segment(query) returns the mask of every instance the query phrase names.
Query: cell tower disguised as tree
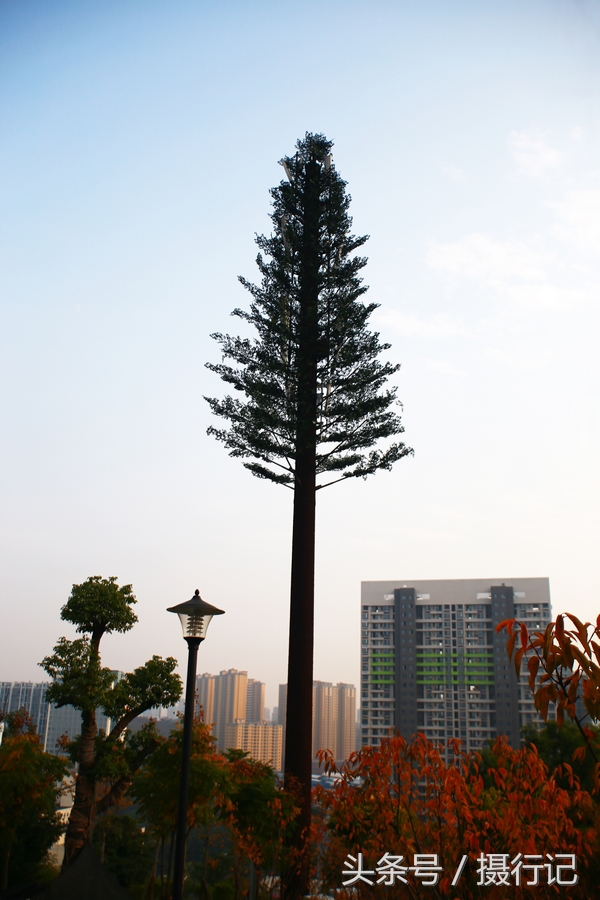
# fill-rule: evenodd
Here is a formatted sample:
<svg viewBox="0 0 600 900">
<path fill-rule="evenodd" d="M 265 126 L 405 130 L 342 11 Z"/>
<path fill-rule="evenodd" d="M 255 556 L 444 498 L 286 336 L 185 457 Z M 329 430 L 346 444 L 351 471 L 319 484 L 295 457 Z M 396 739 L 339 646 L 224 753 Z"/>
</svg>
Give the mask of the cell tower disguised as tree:
<svg viewBox="0 0 600 900">
<path fill-rule="evenodd" d="M 286 784 L 299 783 L 302 791 L 301 835 L 307 836 L 310 817 L 314 596 L 315 491 L 346 478 L 367 476 L 413 452 L 400 441 L 379 445 L 403 432 L 394 388 L 386 385 L 400 366 L 379 360 L 381 352 L 388 349 L 368 327 L 368 319 L 378 304 L 365 304 L 362 299 L 367 289 L 359 275 L 367 260 L 355 254 L 368 238 L 351 235 L 350 197 L 331 160 L 332 143 L 320 134 L 308 134 L 298 142 L 296 155 L 280 160 L 287 177 L 271 191 L 273 235 L 256 237 L 260 252 L 256 260 L 263 280 L 257 286 L 239 278 L 253 297 L 249 312 L 237 308 L 232 314 L 252 325 L 257 334 L 251 339 L 220 334 L 212 335 L 221 345 L 223 363 L 206 365 L 240 394 L 222 399 L 207 398 L 214 414 L 228 421 L 227 429 L 208 428 L 255 476 L 268 479 L 294 490 L 289 652 L 285 768 Z M 289 896 L 307 893 L 307 859 L 286 888 Z"/>
</svg>

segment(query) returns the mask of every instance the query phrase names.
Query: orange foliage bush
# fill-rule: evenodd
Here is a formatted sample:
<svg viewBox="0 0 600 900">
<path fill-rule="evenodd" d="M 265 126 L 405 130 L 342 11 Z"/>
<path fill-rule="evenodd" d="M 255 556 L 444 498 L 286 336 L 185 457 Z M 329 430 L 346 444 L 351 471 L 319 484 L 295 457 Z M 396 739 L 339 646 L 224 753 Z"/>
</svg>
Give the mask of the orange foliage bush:
<svg viewBox="0 0 600 900">
<path fill-rule="evenodd" d="M 338 898 L 372 896 L 382 892 L 402 897 L 453 898 L 550 897 L 590 898 L 590 884 L 595 882 L 594 858 L 599 848 L 596 825 L 597 811 L 591 795 L 581 789 L 571 771 L 568 790 L 560 787 L 532 746 L 515 751 L 501 738 L 493 746 L 494 765 L 489 767 L 484 781 L 481 755 L 463 753 L 458 740 L 450 741 L 446 750 L 419 734 L 410 744 L 398 735 L 391 735 L 378 747 L 366 747 L 354 754 L 339 772 L 339 780 L 329 789 L 320 787 L 315 790 L 315 801 L 322 812 L 313 843 L 320 850 L 317 862 L 321 891 L 336 889 Z M 478 883 L 478 859 L 481 853 L 507 854 L 510 861 L 522 854 L 542 854 L 547 864 L 546 854 L 575 853 L 578 862 L 579 884 L 570 888 L 548 885 L 545 873 L 539 886 L 526 886 L 533 874 L 523 871 L 521 887 Z M 436 886 L 414 876 L 394 885 L 357 883 L 345 889 L 341 886 L 345 860 L 362 852 L 366 869 L 373 870 L 385 853 L 404 856 L 404 865 L 412 866 L 414 854 L 437 854 L 442 871 Z M 319 754 L 330 774 L 338 772 L 329 751 Z M 451 883 L 464 855 L 469 856 L 462 875 L 454 888 Z"/>
<path fill-rule="evenodd" d="M 556 622 L 550 622 L 544 632 L 536 632 L 531 636 L 525 624 L 513 619 L 504 620 L 496 627 L 497 632 L 506 629 L 508 633 L 507 652 L 513 660 L 518 675 L 525 656 L 529 672 L 529 686 L 534 696 L 536 706 L 545 722 L 550 704 L 555 706 L 557 723 L 560 728 L 563 723 L 565 712 L 576 724 L 585 740 L 587 749 L 597 764 L 594 776 L 597 790 L 600 786 L 600 753 L 595 743 L 597 737 L 583 720 L 596 721 L 600 718 L 600 615 L 595 624 L 583 623 L 572 613 L 557 616 Z M 565 628 L 565 617 L 573 624 L 573 629 Z M 577 710 L 579 700 L 585 711 Z M 515 649 L 519 637 L 520 647 Z M 585 754 L 585 747 L 578 752 Z"/>
</svg>

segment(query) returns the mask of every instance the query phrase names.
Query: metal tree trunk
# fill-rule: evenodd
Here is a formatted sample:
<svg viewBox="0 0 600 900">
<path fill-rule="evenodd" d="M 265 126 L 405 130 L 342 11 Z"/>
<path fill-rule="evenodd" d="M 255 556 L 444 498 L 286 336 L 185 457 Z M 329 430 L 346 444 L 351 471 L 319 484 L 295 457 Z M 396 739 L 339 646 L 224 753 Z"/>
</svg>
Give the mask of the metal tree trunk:
<svg viewBox="0 0 600 900">
<path fill-rule="evenodd" d="M 284 886 L 285 895 L 290 898 L 300 897 L 308 892 L 310 849 L 308 841 L 311 819 L 312 699 L 314 628 L 314 575 L 315 553 L 317 373 L 318 338 L 319 256 L 319 164 L 310 161 L 306 166 L 303 227 L 303 246 L 301 263 L 298 362 L 298 387 L 292 552 L 287 702 L 286 706 L 285 787 L 300 789 L 301 808 L 296 848 L 299 852 L 299 867 L 288 871 Z"/>
</svg>

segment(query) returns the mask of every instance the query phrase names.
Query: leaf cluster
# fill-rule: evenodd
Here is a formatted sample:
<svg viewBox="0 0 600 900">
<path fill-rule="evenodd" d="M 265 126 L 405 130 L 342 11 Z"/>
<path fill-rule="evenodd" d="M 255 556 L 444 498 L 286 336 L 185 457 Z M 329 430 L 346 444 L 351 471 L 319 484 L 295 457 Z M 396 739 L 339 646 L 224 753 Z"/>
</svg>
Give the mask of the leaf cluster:
<svg viewBox="0 0 600 900">
<path fill-rule="evenodd" d="M 538 754 L 548 767 L 551 774 L 555 774 L 561 786 L 568 787 L 570 772 L 577 777 L 583 789 L 591 793 L 595 791 L 594 776 L 595 764 L 591 754 L 586 752 L 586 741 L 575 723 L 566 720 L 560 728 L 556 721 L 548 720 L 542 727 L 530 723 L 523 728 L 523 737 L 526 744 L 535 745 Z M 594 737 L 594 746 L 600 746 L 600 731 L 597 726 L 590 726 Z"/>
<path fill-rule="evenodd" d="M 83 584 L 73 585 L 71 595 L 61 611 L 61 618 L 76 625 L 78 632 L 89 634 L 93 645 L 97 645 L 104 633 L 116 631 L 121 633 L 130 630 L 137 621 L 137 617 L 130 607 L 137 602 L 130 585 L 119 586 L 114 575 L 106 579 L 99 576 L 91 576 Z"/>
<path fill-rule="evenodd" d="M 177 660 L 172 657 L 162 658 L 154 654 L 145 664 L 126 674 L 118 681 L 103 702 L 104 712 L 118 723 L 110 734 L 116 739 L 134 719 L 148 709 L 160 706 L 168 707 L 174 705 L 182 694 L 182 683 L 175 671 Z"/>
<path fill-rule="evenodd" d="M 225 754 L 224 770 L 225 778 L 222 783 L 219 801 L 221 813 L 233 836 L 238 854 L 243 858 L 250 858 L 258 869 L 273 868 L 282 856 L 287 838 L 298 813 L 298 808 L 295 798 L 288 792 L 282 790 L 278 784 L 274 770 L 270 765 L 252 759 L 242 750 L 228 750 Z"/>
<path fill-rule="evenodd" d="M 0 869 L 4 872 L 6 881 L 29 877 L 36 867 L 43 859 L 48 849 L 58 838 L 62 829 L 62 825 L 56 811 L 57 800 L 62 790 L 61 783 L 67 769 L 65 759 L 43 751 L 39 737 L 23 717 L 13 715 L 8 720 L 9 726 L 0 747 Z"/>
<path fill-rule="evenodd" d="M 181 724 L 171 732 L 169 738 L 159 737 L 158 746 L 133 779 L 130 794 L 138 805 L 142 817 L 156 835 L 165 837 L 174 832 L 177 815 L 182 752 L 183 729 Z M 215 797 L 221 778 L 220 760 L 214 749 L 214 740 L 208 728 L 201 719 L 196 719 L 194 723 L 190 764 L 190 779 L 188 813 L 188 826 L 193 828 L 205 825 L 214 820 L 215 808 Z"/>
<path fill-rule="evenodd" d="M 82 638 L 71 640 L 61 636 L 54 648 L 53 653 L 43 659 L 41 665 L 52 679 L 52 683 L 48 687 L 46 693 L 47 700 L 59 707 L 70 705 L 87 713 L 102 707 L 112 688 L 116 676 L 111 670 L 102 666 L 98 651 L 93 647 L 90 637 L 86 635 Z"/>
<path fill-rule="evenodd" d="M 596 722 L 600 717 L 600 615 L 595 624 L 583 623 L 572 612 L 557 616 L 556 621 L 550 622 L 544 631 L 530 634 L 525 624 L 509 618 L 496 626 L 497 631 L 506 630 L 508 634 L 507 651 L 519 675 L 523 659 L 526 659 L 529 672 L 529 686 L 534 696 L 536 708 L 546 722 L 551 703 L 555 708 L 558 727 L 563 725 L 566 714 L 576 725 L 585 741 L 585 746 L 575 749 L 573 759 L 582 759 L 588 751 L 597 764 L 594 774 L 596 789 L 600 789 L 600 755 L 597 734 L 584 719 Z M 573 627 L 565 627 L 567 619 Z"/>
<path fill-rule="evenodd" d="M 393 442 L 385 449 L 371 449 L 377 442 L 398 436 L 404 430 L 397 412 L 396 389 L 385 386 L 400 366 L 378 360 L 389 345 L 380 343 L 378 334 L 369 330 L 367 321 L 378 305 L 361 301 L 367 289 L 359 275 L 367 260 L 355 253 L 368 239 L 351 234 L 352 221 L 348 213 L 351 198 L 331 159 L 332 143 L 322 135 L 308 134 L 298 142 L 296 155 L 282 159 L 287 178 L 271 191 L 273 233 L 256 237 L 258 247 L 257 266 L 262 277 L 259 285 L 239 278 L 252 297 L 249 311 L 235 309 L 232 314 L 250 326 L 256 336 L 249 338 L 218 333 L 211 336 L 221 345 L 222 363 L 206 365 L 241 396 L 206 398 L 214 414 L 228 422 L 229 428 L 210 427 L 208 432 L 224 443 L 231 456 L 241 458 L 252 474 L 289 487 L 293 485 L 296 460 L 309 425 L 305 418 L 316 416 L 317 450 L 317 472 L 325 476 L 319 487 L 350 477 L 364 477 L 380 469 L 387 469 L 412 450 L 400 442 Z M 309 283 L 318 298 L 308 359 L 306 355 L 306 297 Z M 304 408 L 300 398 L 305 395 L 307 371 L 316 366 L 316 395 L 311 409 Z M 316 183 L 317 225 L 309 229 L 306 204 L 310 183 Z"/>
<path fill-rule="evenodd" d="M 332 788 L 317 787 L 314 798 L 326 814 L 320 825 L 324 832 L 314 840 L 322 849 L 320 864 L 325 888 L 339 887 L 346 855 L 363 852 L 366 861 L 374 865 L 387 852 L 412 858 L 414 853 L 437 853 L 444 873 L 437 888 L 414 883 L 405 893 L 400 885 L 385 890 L 398 896 L 453 898 L 457 895 L 450 883 L 464 854 L 471 860 L 459 887 L 462 900 L 475 900 L 482 892 L 475 879 L 476 861 L 480 853 L 508 853 L 512 859 L 519 853 L 575 852 L 581 867 L 592 866 L 599 847 L 597 829 L 586 826 L 598 816 L 591 797 L 573 777 L 569 790 L 561 787 L 531 746 L 515 751 L 500 737 L 493 746 L 492 786 L 485 788 L 479 754 L 466 754 L 455 739 L 446 748 L 430 742 L 420 733 L 411 743 L 396 734 L 383 740 L 380 747 L 363 747 L 339 771 L 341 777 Z M 328 750 L 320 754 L 329 771 L 338 772 Z M 360 887 L 357 892 L 371 895 L 374 889 Z M 589 896 L 584 892 L 570 894 L 573 898 Z M 354 891 L 341 891 L 341 897 L 349 897 Z M 535 896 L 540 896 L 540 887 L 530 889 Z"/>
<path fill-rule="evenodd" d="M 7 713 L 0 712 L 0 722 L 4 722 L 4 739 L 25 734 L 37 736 L 37 730 L 30 713 L 24 706 L 18 709 Z"/>
</svg>

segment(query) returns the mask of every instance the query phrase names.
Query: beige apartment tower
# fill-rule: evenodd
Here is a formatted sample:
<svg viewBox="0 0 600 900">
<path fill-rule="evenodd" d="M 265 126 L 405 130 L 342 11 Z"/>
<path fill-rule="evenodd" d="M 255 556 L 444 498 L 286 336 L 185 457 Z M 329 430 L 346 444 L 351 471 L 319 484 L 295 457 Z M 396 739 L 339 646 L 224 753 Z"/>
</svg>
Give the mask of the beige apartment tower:
<svg viewBox="0 0 600 900">
<path fill-rule="evenodd" d="M 205 722 L 212 727 L 212 733 L 217 739 L 217 750 L 226 749 L 225 732 L 226 726 L 237 721 L 246 721 L 246 714 L 248 679 L 247 672 L 231 669 L 221 671 L 220 675 L 211 675 L 206 673 L 197 677 L 196 681 L 197 699 L 197 704 L 203 708 Z"/>
<path fill-rule="evenodd" d="M 342 683 L 335 684 L 326 682 L 313 681 L 313 727 L 312 742 L 313 768 L 317 769 L 316 758 L 317 751 L 321 749 L 329 749 L 337 762 L 344 762 L 356 748 L 356 689 L 354 685 Z M 287 685 L 279 685 L 278 722 L 284 730 L 284 753 L 285 751 L 285 724 L 287 712 Z"/>
<path fill-rule="evenodd" d="M 312 755 L 313 761 L 320 749 L 329 749 L 337 759 L 338 694 L 337 688 L 333 684 L 313 680 L 312 746 Z"/>
<path fill-rule="evenodd" d="M 215 695 L 215 680 L 217 676 L 212 675 L 208 673 L 205 673 L 196 677 L 196 713 L 202 711 L 203 718 L 205 723 L 212 728 L 215 723 L 215 707 L 214 703 Z"/>
<path fill-rule="evenodd" d="M 357 734 L 356 729 L 356 687 L 352 684 L 338 683 L 337 688 L 338 695 L 337 702 L 338 709 L 337 716 L 336 759 L 340 761 L 347 760 L 356 749 Z"/>
<path fill-rule="evenodd" d="M 225 741 L 227 748 L 240 749 L 248 752 L 252 759 L 271 765 L 277 771 L 281 771 L 282 765 L 282 727 L 278 725 L 272 725 L 264 722 L 260 723 L 246 723 L 238 722 L 227 725 L 225 731 Z"/>
</svg>

